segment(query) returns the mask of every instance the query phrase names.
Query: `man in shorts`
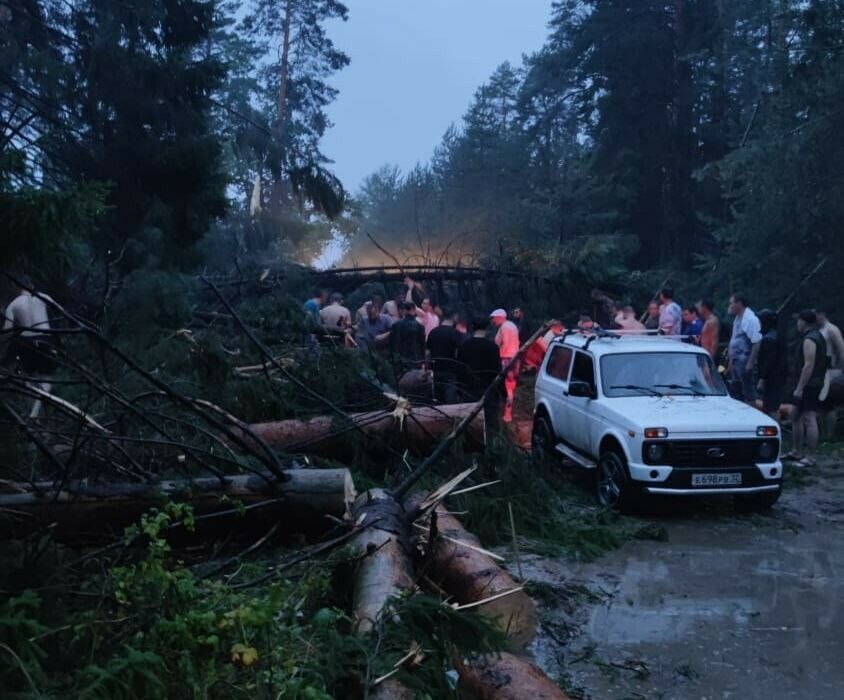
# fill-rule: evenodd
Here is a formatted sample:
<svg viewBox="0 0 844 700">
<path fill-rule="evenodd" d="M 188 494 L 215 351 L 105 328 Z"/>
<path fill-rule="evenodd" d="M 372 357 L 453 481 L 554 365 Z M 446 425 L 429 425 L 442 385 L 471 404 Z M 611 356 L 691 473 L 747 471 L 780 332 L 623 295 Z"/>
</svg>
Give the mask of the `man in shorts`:
<svg viewBox="0 0 844 700">
<path fill-rule="evenodd" d="M 792 413 L 793 449 L 785 458 L 800 467 L 814 467 L 814 460 L 819 438 L 818 414 L 820 393 L 823 388 L 827 364 L 827 354 L 826 343 L 817 326 L 817 318 L 814 311 L 804 310 L 798 314 L 797 327 L 800 338 L 797 350 L 797 362 L 796 366 L 799 370 L 799 377 L 792 396 L 792 402 L 794 409 Z"/>
<path fill-rule="evenodd" d="M 511 321 L 507 320 L 507 312 L 500 308 L 495 310 L 490 314 L 491 322 L 498 330 L 495 337 L 495 342 L 498 347 L 502 369 L 510 366 L 504 377 L 504 384 L 506 395 L 506 400 L 503 418 L 504 423 L 511 423 L 514 396 L 520 368 L 520 361 L 511 362 L 518 353 L 520 347 L 518 327 Z"/>
</svg>

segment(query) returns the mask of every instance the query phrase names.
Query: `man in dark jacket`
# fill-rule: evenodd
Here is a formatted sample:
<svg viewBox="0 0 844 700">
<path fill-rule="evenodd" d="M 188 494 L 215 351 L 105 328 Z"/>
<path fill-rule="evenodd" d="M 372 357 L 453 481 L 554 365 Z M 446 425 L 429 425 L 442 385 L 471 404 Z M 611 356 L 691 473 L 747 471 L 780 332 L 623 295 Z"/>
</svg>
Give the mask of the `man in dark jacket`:
<svg viewBox="0 0 844 700">
<path fill-rule="evenodd" d="M 464 340 L 458 349 L 456 358 L 458 367 L 458 381 L 463 399 L 467 401 L 478 401 L 501 370 L 501 363 L 499 349 L 495 342 L 486 337 L 490 324 L 489 317 L 477 317 L 474 322 L 474 333 L 472 337 Z M 500 408 L 500 392 L 494 391 L 489 393 L 484 405 L 486 427 L 489 432 L 497 428 Z"/>
<path fill-rule="evenodd" d="M 457 372 L 458 366 L 455 360 L 458 349 L 465 337 L 455 327 L 455 314 L 449 310 L 441 324 L 430 331 L 426 343 L 430 357 L 433 374 L 435 397 L 439 403 L 448 404 L 457 403 Z"/>
<path fill-rule="evenodd" d="M 415 304 L 406 301 L 402 306 L 403 316 L 400 321 L 393 324 L 390 330 L 389 345 L 393 363 L 398 377 L 411 369 L 419 369 L 425 358 L 425 330 L 423 325 L 417 321 Z"/>
<path fill-rule="evenodd" d="M 764 309 L 758 313 L 761 328 L 762 338 L 760 346 L 758 361 L 758 389 L 762 398 L 764 411 L 769 415 L 776 418 L 783 398 L 787 372 L 787 353 L 786 346 L 778 331 L 778 318 L 776 313 L 769 309 Z"/>
</svg>

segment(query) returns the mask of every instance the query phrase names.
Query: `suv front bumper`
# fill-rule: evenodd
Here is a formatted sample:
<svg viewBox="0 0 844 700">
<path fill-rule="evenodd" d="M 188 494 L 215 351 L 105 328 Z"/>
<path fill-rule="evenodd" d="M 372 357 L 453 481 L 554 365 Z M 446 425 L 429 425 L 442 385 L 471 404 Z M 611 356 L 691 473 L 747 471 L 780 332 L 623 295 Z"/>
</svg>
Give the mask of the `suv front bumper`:
<svg viewBox="0 0 844 700">
<path fill-rule="evenodd" d="M 781 488 L 783 469 L 780 461 L 762 464 L 735 466 L 723 466 L 716 469 L 704 467 L 652 467 L 648 465 L 635 465 L 630 471 L 633 483 L 644 488 L 645 492 L 652 494 L 675 495 L 749 494 L 773 491 Z M 691 477 L 696 474 L 728 474 L 741 474 L 741 484 L 714 486 L 693 486 Z"/>
</svg>

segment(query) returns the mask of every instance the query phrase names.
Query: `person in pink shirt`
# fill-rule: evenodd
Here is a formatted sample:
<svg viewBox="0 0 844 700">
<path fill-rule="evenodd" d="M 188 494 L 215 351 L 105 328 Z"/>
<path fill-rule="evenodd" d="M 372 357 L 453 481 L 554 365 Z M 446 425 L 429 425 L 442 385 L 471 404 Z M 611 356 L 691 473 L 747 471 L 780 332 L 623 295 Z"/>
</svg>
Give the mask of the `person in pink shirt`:
<svg viewBox="0 0 844 700">
<path fill-rule="evenodd" d="M 417 319 L 422 323 L 425 328 L 425 333 L 426 341 L 430 332 L 440 324 L 440 318 L 434 311 L 430 299 L 426 297 L 421 301 L 421 307 L 417 309 Z"/>
<path fill-rule="evenodd" d="M 490 314 L 493 325 L 499 329 L 495 337 L 495 342 L 499 349 L 499 353 L 502 369 L 508 366 L 513 359 L 518 353 L 520 345 L 518 327 L 511 321 L 507 320 L 507 314 L 504 309 L 498 308 Z M 506 424 L 512 421 L 512 414 L 513 402 L 520 366 L 518 359 L 511 365 L 504 378 L 504 383 L 506 394 L 506 400 L 503 420 Z"/>
</svg>

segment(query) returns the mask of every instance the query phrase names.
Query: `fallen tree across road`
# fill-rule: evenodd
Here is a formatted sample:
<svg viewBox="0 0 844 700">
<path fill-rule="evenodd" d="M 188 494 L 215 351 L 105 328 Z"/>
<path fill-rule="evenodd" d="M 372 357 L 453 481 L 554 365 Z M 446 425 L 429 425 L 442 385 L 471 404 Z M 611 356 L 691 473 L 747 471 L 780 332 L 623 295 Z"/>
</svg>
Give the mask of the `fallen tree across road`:
<svg viewBox="0 0 844 700">
<path fill-rule="evenodd" d="M 41 527 L 52 526 L 55 536 L 60 539 L 88 534 L 102 534 L 119 531 L 139 518 L 146 510 L 167 500 L 190 502 L 198 515 L 262 503 L 272 508 L 272 515 L 295 528 L 297 522 L 322 519 L 326 514 L 343 518 L 355 495 L 354 483 L 348 469 L 292 469 L 281 472 L 286 478 L 279 480 L 270 475 L 241 475 L 224 477 L 224 487 L 216 476 L 187 480 L 167 480 L 154 483 L 118 483 L 90 484 L 83 482 L 70 482 L 63 486 L 48 482 L 29 484 L 18 482 L 3 482 L 0 495 L 0 540 L 22 536 Z"/>
</svg>

